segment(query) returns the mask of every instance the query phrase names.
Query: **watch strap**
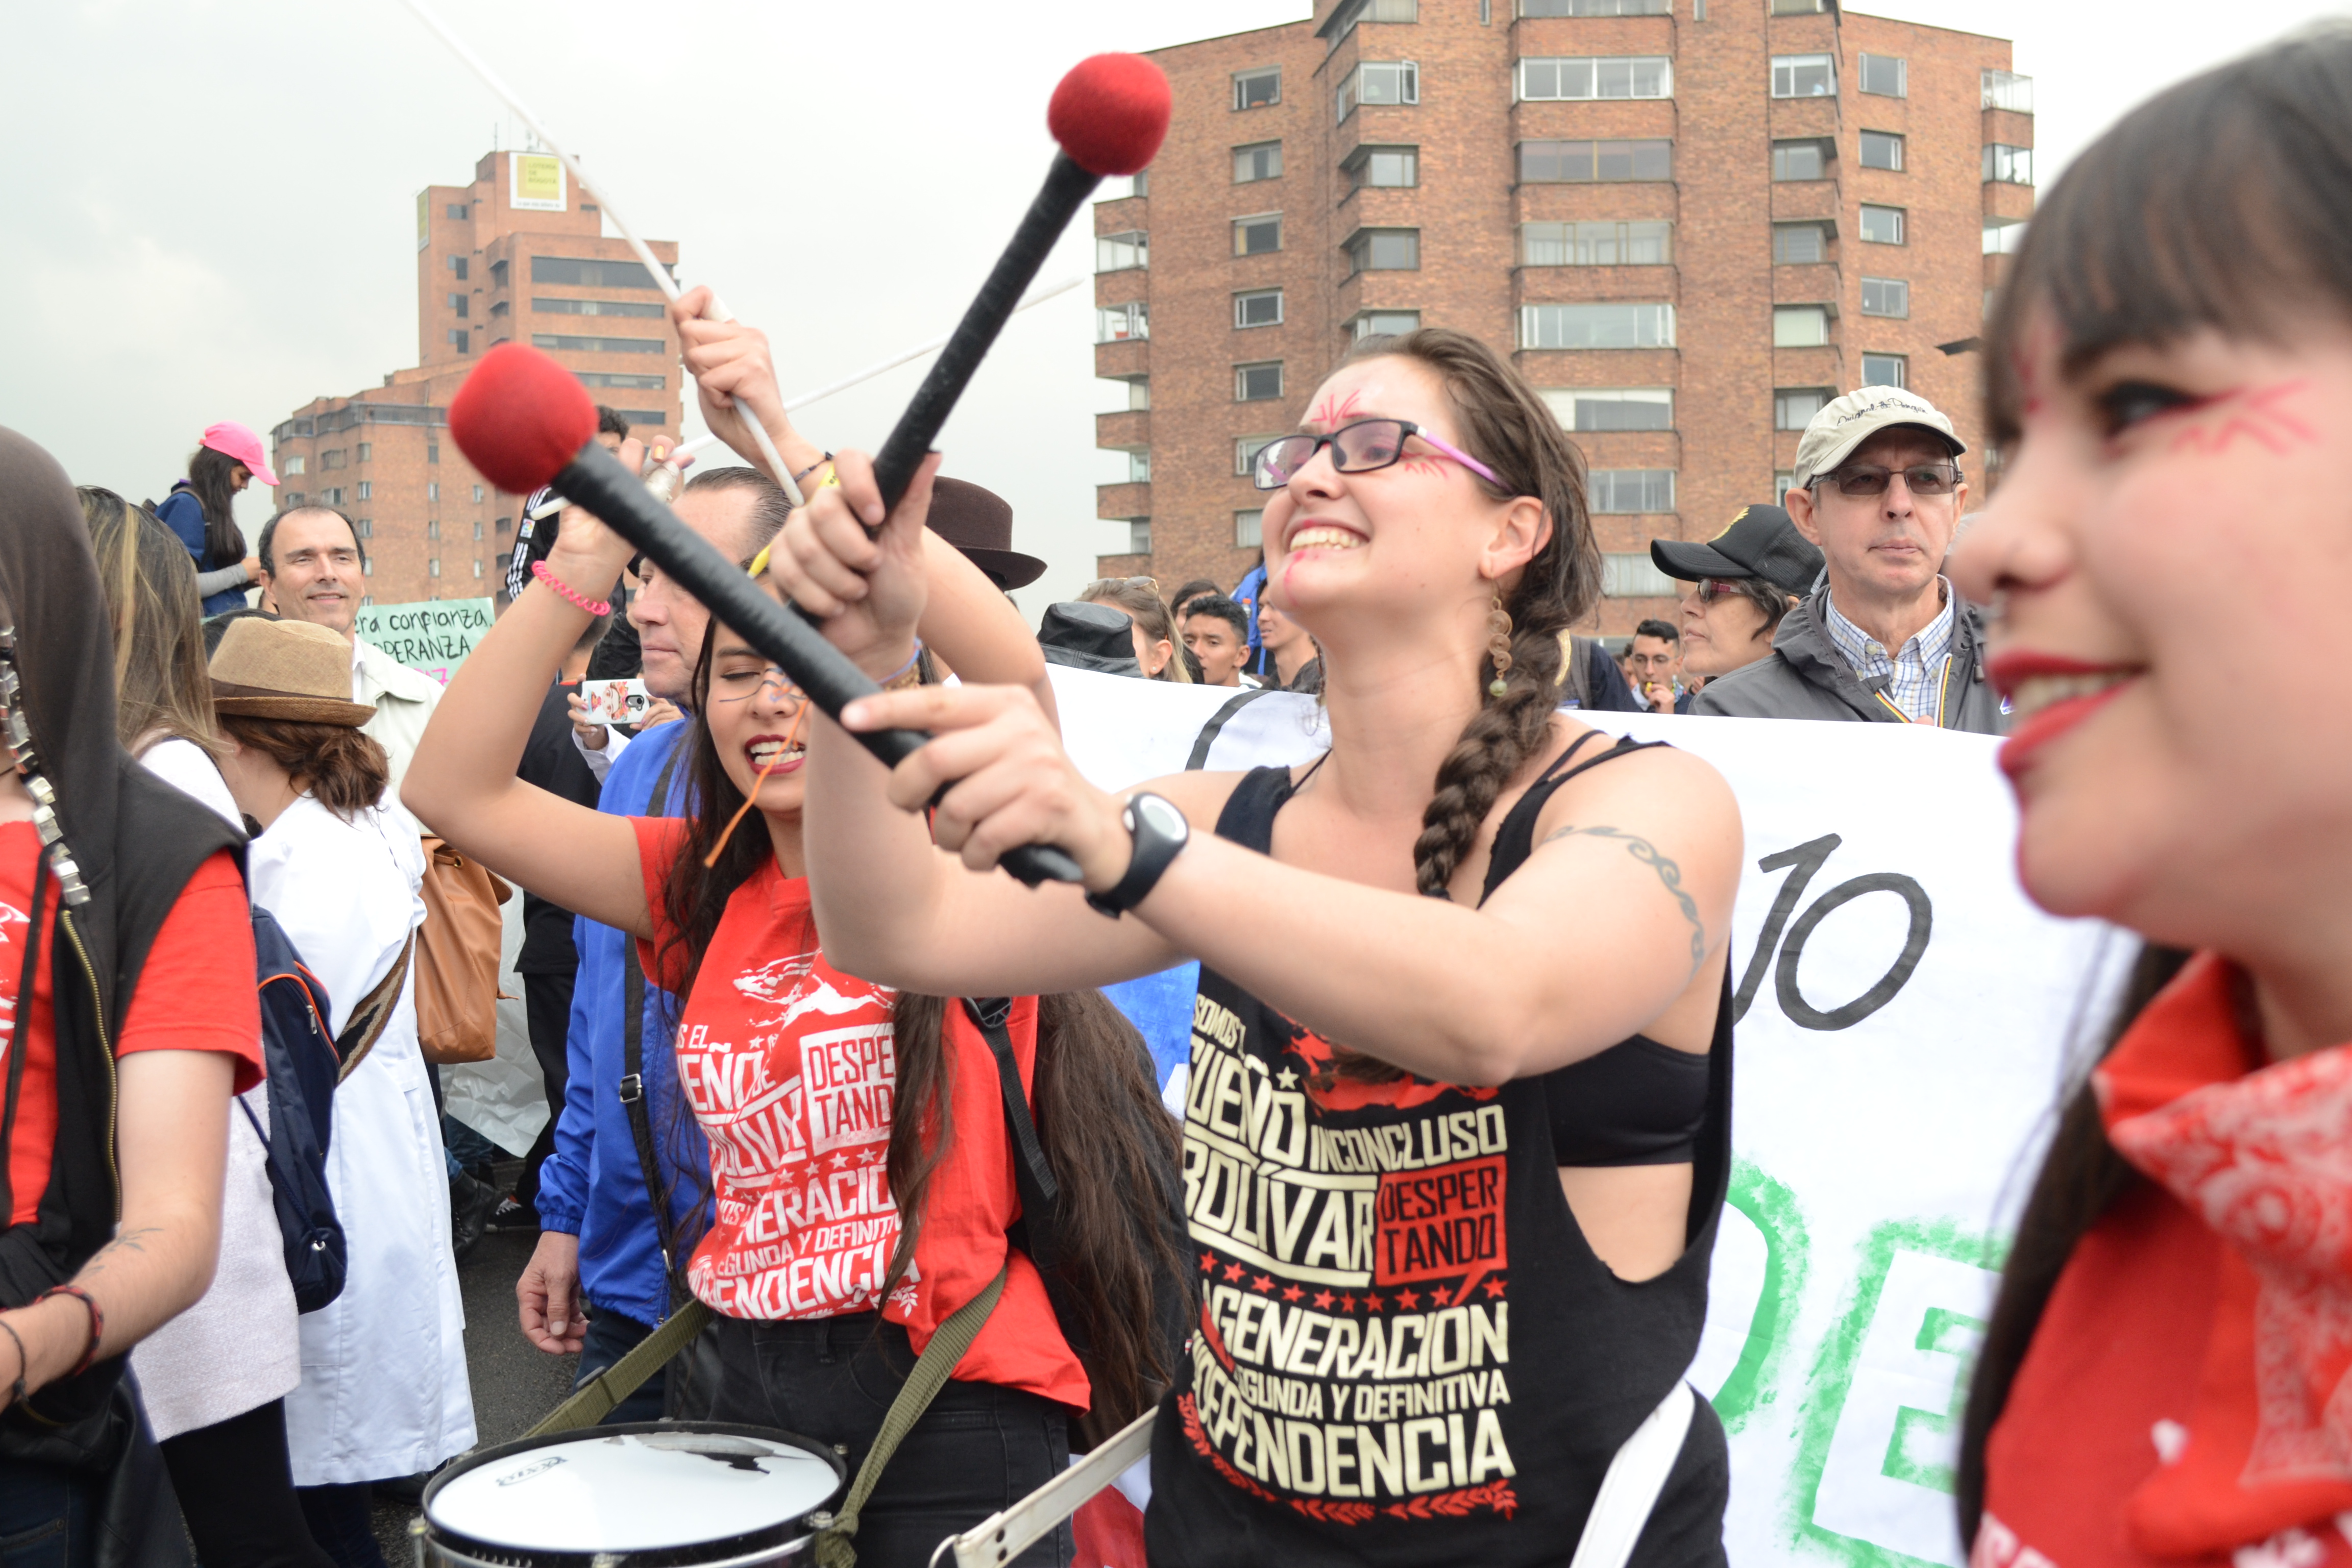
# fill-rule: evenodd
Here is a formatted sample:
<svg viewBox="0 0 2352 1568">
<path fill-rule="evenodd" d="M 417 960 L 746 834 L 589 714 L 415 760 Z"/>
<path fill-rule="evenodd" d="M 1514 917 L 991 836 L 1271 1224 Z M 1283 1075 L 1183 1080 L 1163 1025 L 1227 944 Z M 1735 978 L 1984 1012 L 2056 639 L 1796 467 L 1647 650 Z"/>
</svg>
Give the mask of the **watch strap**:
<svg viewBox="0 0 2352 1568">
<path fill-rule="evenodd" d="M 1171 836 L 1159 830 L 1140 806 L 1145 800 L 1155 801 L 1181 816 L 1173 804 L 1148 792 L 1139 792 L 1129 796 L 1122 813 L 1133 844 L 1130 864 L 1119 881 L 1105 892 L 1086 894 L 1087 905 L 1108 917 L 1117 919 L 1147 897 L 1188 840 L 1190 836 Z"/>
</svg>

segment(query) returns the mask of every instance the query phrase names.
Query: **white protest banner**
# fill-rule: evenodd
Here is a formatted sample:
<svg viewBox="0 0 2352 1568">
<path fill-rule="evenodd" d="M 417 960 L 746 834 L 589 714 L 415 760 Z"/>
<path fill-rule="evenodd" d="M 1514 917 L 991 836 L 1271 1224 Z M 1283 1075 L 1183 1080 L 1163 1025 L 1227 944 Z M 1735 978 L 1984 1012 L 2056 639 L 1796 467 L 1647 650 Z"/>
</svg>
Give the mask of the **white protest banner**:
<svg viewBox="0 0 2352 1568">
<path fill-rule="evenodd" d="M 487 597 L 362 606 L 355 613 L 354 628 L 357 636 L 403 664 L 433 677 L 445 685 L 494 623 L 493 602 Z"/>
<path fill-rule="evenodd" d="M 1960 1412 L 2007 1238 L 2062 1084 L 2068 1045 L 2099 1022 L 2104 974 L 2127 945 L 2104 926 L 2049 919 L 2026 901 L 2012 875 L 2013 807 L 1985 737 L 1906 726 L 1589 713 L 1596 727 L 1682 746 L 1721 769 L 1739 799 L 1746 836 L 1744 875 L 1734 919 L 1736 1173 L 1715 1256 L 1708 1328 L 1690 1376 L 1728 1430 L 1733 1479 L 1726 1543 L 1736 1568 L 1961 1563 L 1951 1489 Z M 1234 691 L 1054 670 L 1072 755 L 1097 784 L 1115 789 L 1191 765 L 1227 769 L 1307 759 L 1330 740 L 1311 699 L 1272 692 L 1234 707 Z"/>
</svg>

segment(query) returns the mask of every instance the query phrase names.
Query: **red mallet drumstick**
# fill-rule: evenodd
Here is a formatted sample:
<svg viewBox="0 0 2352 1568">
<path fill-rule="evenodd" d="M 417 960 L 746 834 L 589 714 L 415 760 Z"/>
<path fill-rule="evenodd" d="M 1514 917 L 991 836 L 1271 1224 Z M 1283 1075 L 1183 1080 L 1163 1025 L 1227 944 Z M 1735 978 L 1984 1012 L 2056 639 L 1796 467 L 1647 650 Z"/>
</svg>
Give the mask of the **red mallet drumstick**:
<svg viewBox="0 0 2352 1568">
<path fill-rule="evenodd" d="M 848 703 L 881 689 L 813 626 L 769 596 L 745 573 L 686 527 L 641 479 L 595 442 L 598 417 L 589 394 L 571 372 L 537 350 L 509 342 L 489 350 L 453 399 L 448 412 L 452 436 L 473 466 L 503 490 L 522 495 L 551 483 L 648 556 L 717 616 L 777 665 L 823 711 L 836 719 Z M 1003 868 L 1033 887 L 1042 880 L 1077 882 L 1077 864 L 1060 848 L 1033 843 L 1003 857 Z M 856 738 L 887 764 L 895 766 L 930 738 L 921 731 L 892 730 L 862 733 Z"/>
<path fill-rule="evenodd" d="M 886 506 L 895 507 L 992 344 L 1067 225 L 1104 176 L 1138 174 L 1149 165 L 1164 138 L 1172 107 L 1170 83 L 1157 66 L 1139 55 L 1102 54 L 1083 60 L 1061 79 L 1048 106 L 1048 127 L 1060 147 L 1042 188 L 1013 237 L 876 458 L 876 476 Z"/>
</svg>

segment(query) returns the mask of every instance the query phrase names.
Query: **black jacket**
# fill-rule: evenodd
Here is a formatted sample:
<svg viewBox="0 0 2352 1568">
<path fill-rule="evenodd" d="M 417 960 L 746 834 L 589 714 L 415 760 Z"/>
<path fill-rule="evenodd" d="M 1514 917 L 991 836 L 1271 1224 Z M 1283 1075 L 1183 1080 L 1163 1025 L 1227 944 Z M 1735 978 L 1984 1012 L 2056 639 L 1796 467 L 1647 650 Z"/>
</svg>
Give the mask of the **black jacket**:
<svg viewBox="0 0 2352 1568">
<path fill-rule="evenodd" d="M 1903 722 L 1901 715 L 1865 687 L 1829 637 L 1825 620 L 1829 590 L 1824 584 L 1787 614 L 1775 636 L 1773 652 L 1765 659 L 1709 681 L 1692 707 L 1693 713 L 1748 717 Z M 1987 734 L 2005 734 L 2008 723 L 1998 694 L 1985 678 L 1982 611 L 1956 595 L 1956 607 L 1949 670 L 1937 722 L 1941 727 Z"/>
</svg>

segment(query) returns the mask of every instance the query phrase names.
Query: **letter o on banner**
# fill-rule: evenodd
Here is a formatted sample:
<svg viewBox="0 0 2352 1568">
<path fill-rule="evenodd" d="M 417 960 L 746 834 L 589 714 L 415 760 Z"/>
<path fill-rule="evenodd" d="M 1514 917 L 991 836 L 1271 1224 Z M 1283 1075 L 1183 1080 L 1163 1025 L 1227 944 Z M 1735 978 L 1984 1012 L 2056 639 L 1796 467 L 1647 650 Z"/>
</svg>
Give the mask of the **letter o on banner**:
<svg viewBox="0 0 2352 1568">
<path fill-rule="evenodd" d="M 1850 879 L 1822 896 L 1793 922 L 1781 946 L 1775 973 L 1777 997 L 1785 1015 L 1799 1026 L 1818 1031 L 1838 1031 L 1853 1026 L 1890 1002 L 1909 979 L 1926 951 L 1932 930 L 1932 905 L 1923 888 L 1912 878 L 1897 873 L 1872 873 Z M 1901 895 L 1908 909 L 1908 927 L 1903 949 L 1889 970 L 1870 988 L 1848 1003 L 1825 1012 L 1815 1008 L 1801 994 L 1797 977 L 1806 941 L 1828 914 L 1860 897 L 1882 891 Z"/>
</svg>

